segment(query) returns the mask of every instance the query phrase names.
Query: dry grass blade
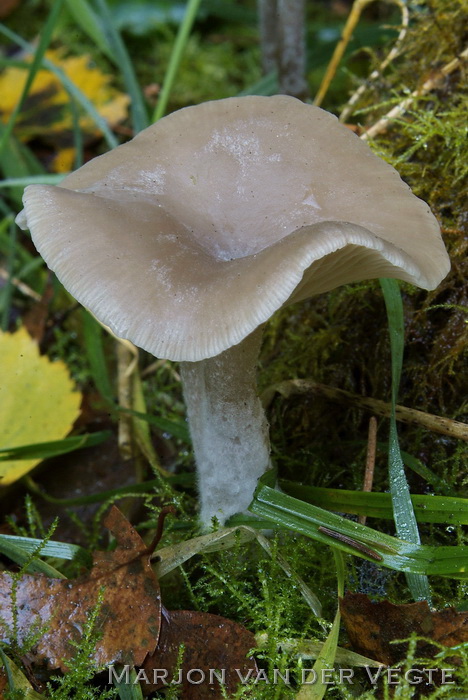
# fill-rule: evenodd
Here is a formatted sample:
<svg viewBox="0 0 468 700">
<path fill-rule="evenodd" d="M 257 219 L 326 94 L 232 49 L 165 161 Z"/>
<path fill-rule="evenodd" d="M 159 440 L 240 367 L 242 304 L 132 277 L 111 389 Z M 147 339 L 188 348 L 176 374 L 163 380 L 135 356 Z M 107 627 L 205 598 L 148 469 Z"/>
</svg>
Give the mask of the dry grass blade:
<svg viewBox="0 0 468 700">
<path fill-rule="evenodd" d="M 320 106 L 336 73 L 338 66 L 351 39 L 364 9 L 375 0 L 355 0 L 347 20 L 340 39 L 336 47 L 328 66 L 314 101 L 315 106 Z M 400 8 L 402 16 L 402 27 L 393 48 L 377 70 L 373 71 L 369 77 L 368 82 L 376 79 L 381 73 L 398 54 L 402 40 L 404 39 L 409 21 L 409 15 L 407 7 L 402 0 L 389 0 Z M 352 110 L 352 107 L 357 101 L 366 88 L 365 84 L 359 88 L 351 97 L 346 108 L 340 118 L 341 122 L 345 120 Z"/>
<path fill-rule="evenodd" d="M 38 302 L 41 300 L 41 295 L 34 290 L 16 277 L 11 277 L 6 269 L 0 267 L 0 278 L 10 282 L 15 288 L 23 294 L 33 299 Z"/>
<path fill-rule="evenodd" d="M 468 59 L 468 47 L 459 56 L 453 59 L 423 83 L 421 87 L 413 91 L 410 95 L 393 108 L 360 136 L 361 140 L 367 140 L 373 138 L 387 129 L 391 122 L 403 114 L 412 104 L 416 99 L 425 95 L 437 88 L 445 80 L 447 76 L 459 69 Z"/>
<path fill-rule="evenodd" d="M 401 0 L 393 0 L 394 3 L 397 4 L 401 12 L 401 29 L 394 45 L 389 53 L 379 66 L 368 77 L 365 82 L 353 93 L 339 117 L 340 122 L 345 122 L 352 113 L 354 107 L 368 87 L 370 83 L 376 80 L 380 76 L 390 63 L 396 59 L 400 52 L 402 43 L 407 33 L 409 22 L 409 13 L 407 5 Z"/>
<path fill-rule="evenodd" d="M 391 412 L 391 404 L 381 400 L 360 396 L 351 392 L 326 385 L 307 379 L 296 379 L 285 381 L 270 387 L 263 392 L 262 398 L 263 406 L 268 407 L 271 403 L 276 392 L 286 398 L 295 395 L 314 393 L 334 401 L 350 403 L 384 417 L 389 417 Z M 419 425 L 431 431 L 468 442 L 468 425 L 462 422 L 439 416 L 403 406 L 396 405 L 396 417 L 397 421 Z"/>
</svg>

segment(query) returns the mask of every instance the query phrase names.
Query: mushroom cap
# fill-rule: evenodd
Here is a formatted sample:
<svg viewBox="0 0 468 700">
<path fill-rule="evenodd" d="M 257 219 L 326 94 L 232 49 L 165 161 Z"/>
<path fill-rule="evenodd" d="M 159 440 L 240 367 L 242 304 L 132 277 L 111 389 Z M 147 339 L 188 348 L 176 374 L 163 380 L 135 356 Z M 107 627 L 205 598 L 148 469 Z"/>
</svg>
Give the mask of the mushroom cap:
<svg viewBox="0 0 468 700">
<path fill-rule="evenodd" d="M 25 188 L 24 209 L 17 221 L 28 226 L 37 249 L 71 294 L 120 336 L 164 359 L 195 361 L 213 356 L 240 342 L 282 306 L 349 282 L 379 277 L 394 277 L 427 289 L 435 288 L 448 272 L 450 266 L 436 219 L 423 201 L 414 196 L 393 168 L 371 152 L 370 148 L 327 112 L 286 96 L 264 97 L 252 96 L 209 102 L 177 111 L 141 132 L 133 140 L 93 160 L 65 178 L 59 187 L 34 185 Z"/>
</svg>

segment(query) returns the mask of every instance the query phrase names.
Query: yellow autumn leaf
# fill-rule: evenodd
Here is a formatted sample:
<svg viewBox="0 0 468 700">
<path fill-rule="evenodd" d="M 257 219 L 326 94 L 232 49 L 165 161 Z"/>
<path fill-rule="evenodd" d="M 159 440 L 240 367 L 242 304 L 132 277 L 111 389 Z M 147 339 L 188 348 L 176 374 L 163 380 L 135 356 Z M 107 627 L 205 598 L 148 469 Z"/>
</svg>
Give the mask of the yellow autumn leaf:
<svg viewBox="0 0 468 700">
<path fill-rule="evenodd" d="M 15 333 L 0 333 L 0 448 L 4 449 L 63 439 L 70 430 L 80 411 L 81 394 L 75 390 L 66 365 L 61 361 L 52 362 L 45 356 L 40 356 L 37 342 L 32 339 L 23 327 Z M 31 470 L 40 461 L 39 459 L 4 461 L 0 463 L 0 482 L 2 486 L 12 483 Z"/>
<path fill-rule="evenodd" d="M 73 139 L 73 114 L 70 108 L 70 98 L 58 77 L 48 70 L 42 69 L 37 72 L 22 110 L 16 122 L 15 135 L 24 142 L 39 137 L 51 141 L 51 135 L 55 135 L 52 146 L 59 147 L 58 153 L 52 161 L 52 169 L 58 172 L 64 172 L 72 169 L 74 156 Z M 64 57 L 64 49 L 46 51 L 46 58 L 59 67 L 66 75 L 88 98 L 112 128 L 127 117 L 130 100 L 129 96 L 118 91 L 112 84 L 113 76 L 105 74 L 93 64 L 92 58 L 88 55 Z M 29 72 L 25 68 L 9 67 L 0 74 L 0 120 L 6 123 L 20 98 Z M 100 133 L 93 120 L 81 110 L 78 124 L 85 136 L 94 137 Z M 25 61 L 30 62 L 31 56 L 26 56 Z"/>
</svg>

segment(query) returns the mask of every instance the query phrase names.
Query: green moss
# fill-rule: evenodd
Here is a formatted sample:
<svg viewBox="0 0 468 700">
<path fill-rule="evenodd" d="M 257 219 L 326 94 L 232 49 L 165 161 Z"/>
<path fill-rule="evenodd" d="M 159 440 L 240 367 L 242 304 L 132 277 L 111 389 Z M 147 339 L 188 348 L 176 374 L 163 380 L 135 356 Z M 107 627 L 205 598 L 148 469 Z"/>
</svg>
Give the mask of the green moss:
<svg viewBox="0 0 468 700">
<path fill-rule="evenodd" d="M 169 111 L 208 100 L 218 99 L 233 96 L 258 81 L 261 76 L 259 68 L 260 58 L 254 30 L 243 26 L 242 30 L 229 30 L 223 33 L 223 28 L 218 32 L 204 36 L 200 34 L 193 34 L 187 44 L 171 96 Z M 162 84 L 175 36 L 167 29 L 154 44 L 154 70 L 151 82 Z"/>
</svg>

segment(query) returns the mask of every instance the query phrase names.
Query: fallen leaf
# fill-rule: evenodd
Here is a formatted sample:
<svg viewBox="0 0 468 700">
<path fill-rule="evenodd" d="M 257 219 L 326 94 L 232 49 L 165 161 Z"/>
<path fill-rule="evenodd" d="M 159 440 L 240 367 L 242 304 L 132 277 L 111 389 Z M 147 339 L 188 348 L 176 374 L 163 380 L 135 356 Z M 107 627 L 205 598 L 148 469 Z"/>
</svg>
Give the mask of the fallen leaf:
<svg viewBox="0 0 468 700">
<path fill-rule="evenodd" d="M 28 334 L 24 328 L 20 328 L 16 333 L 0 333 L 0 365 L 2 369 L 0 381 L 0 448 L 13 448 L 25 445 L 60 440 L 66 436 L 78 416 L 81 402 L 81 394 L 75 390 L 66 365 L 61 361 L 52 362 L 45 356 L 40 355 L 38 345 Z M 39 459 L 0 461 L 0 482 L 2 486 L 10 484 L 28 472 L 39 463 Z"/>
<path fill-rule="evenodd" d="M 162 616 L 160 638 L 156 651 L 146 659 L 142 671 L 142 690 L 146 694 L 171 684 L 171 680 L 180 681 L 181 700 L 216 700 L 224 698 L 215 671 L 221 679 L 224 670 L 224 681 L 228 695 L 234 693 L 242 679 L 255 678 L 258 670 L 254 658 L 246 658 L 250 650 L 256 646 L 255 636 L 241 625 L 225 618 L 204 612 L 180 611 L 166 611 Z M 184 651 L 181 666 L 177 665 L 179 650 L 183 643 Z M 153 679 L 161 681 L 154 684 Z"/>
<path fill-rule="evenodd" d="M 12 596 L 16 602 L 17 642 L 20 646 L 34 628 L 41 629 L 41 636 L 27 659 L 31 663 L 46 661 L 50 668 L 59 668 L 66 673 L 68 663 L 75 654 L 90 613 L 97 606 L 100 590 L 104 589 L 104 597 L 95 628 L 101 634 L 90 661 L 100 666 L 119 664 L 140 667 L 138 675 L 143 692 L 148 693 L 180 679 L 181 699 L 186 700 L 220 699 L 224 697 L 216 674 L 220 674 L 227 691 L 232 694 L 243 679 L 256 678 L 257 667 L 254 659 L 247 656 L 256 643 L 254 635 L 238 623 L 207 613 L 192 611 L 166 611 L 161 605 L 158 580 L 150 564 L 151 552 L 129 522 L 114 505 L 104 522 L 114 535 L 118 545 L 114 552 L 94 552 L 92 569 L 87 576 L 74 580 L 24 575 L 17 580 L 14 597 L 12 591 L 13 576 L 6 573 L 0 574 L 0 639 L 11 644 L 13 624 Z M 184 649 L 182 661 L 179 669 L 179 651 L 182 644 Z"/>
<path fill-rule="evenodd" d="M 13 12 L 19 4 L 21 0 L 0 0 L 0 19 L 5 18 Z"/>
<path fill-rule="evenodd" d="M 49 70 L 43 69 L 37 72 L 27 98 L 16 123 L 15 132 L 20 141 L 27 142 L 40 137 L 55 148 L 59 148 L 51 164 L 53 170 L 57 172 L 67 172 L 72 169 L 76 152 L 73 146 L 73 111 L 69 108 L 70 98 L 58 77 Z M 101 116 L 113 127 L 117 125 L 127 117 L 130 98 L 112 86 L 113 77 L 94 65 L 90 55 L 64 57 L 64 48 L 46 51 L 46 58 L 63 71 L 66 75 L 94 105 Z M 28 76 L 28 69 L 19 67 L 8 67 L 0 76 L 0 93 L 2 97 L 0 112 L 0 120 L 6 123 L 19 100 Z M 100 132 L 91 118 L 80 110 L 79 127 L 85 138 L 98 136 Z M 24 61 L 29 63 L 32 56 L 25 56 Z"/>
<path fill-rule="evenodd" d="M 32 304 L 29 310 L 24 315 L 22 320 L 24 328 L 28 331 L 29 335 L 40 345 L 43 341 L 49 314 L 49 306 L 54 294 L 54 290 L 51 277 L 49 276 L 45 289 L 40 300 Z"/>
<path fill-rule="evenodd" d="M 419 636 L 432 639 L 436 643 L 449 647 L 468 642 L 468 611 L 458 612 L 452 607 L 432 612 L 426 601 L 398 605 L 385 601 L 373 603 L 365 594 L 347 593 L 340 603 L 342 618 L 354 650 L 390 666 L 406 656 L 407 643 L 393 644 L 393 640 L 407 639 L 413 632 Z M 428 642 L 418 642 L 417 652 L 419 656 L 432 657 L 439 649 Z"/>
<path fill-rule="evenodd" d="M 92 660 L 98 665 L 120 663 L 141 666 L 147 654 L 154 651 L 159 637 L 161 606 L 158 581 L 152 570 L 144 542 L 117 508 L 113 506 L 104 523 L 113 532 L 118 544 L 114 552 L 95 552 L 93 568 L 87 576 L 77 580 L 54 579 L 43 576 L 23 576 L 19 579 L 15 595 L 17 613 L 18 643 L 22 643 L 35 624 L 44 631 L 29 659 L 34 662 L 46 660 L 51 668 L 67 669 L 67 663 L 77 652 L 72 642 L 79 642 L 89 614 L 97 605 L 100 589 L 104 587 L 104 599 L 95 627 L 101 634 Z M 6 643 L 11 643 L 11 631 L 13 627 L 12 594 L 12 576 L 5 573 L 0 576 L 0 607 L 2 611 L 0 634 Z"/>
</svg>

